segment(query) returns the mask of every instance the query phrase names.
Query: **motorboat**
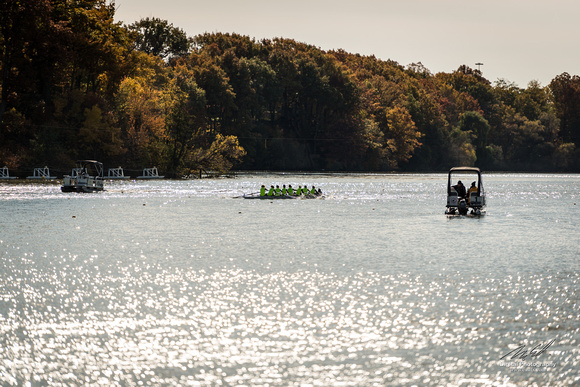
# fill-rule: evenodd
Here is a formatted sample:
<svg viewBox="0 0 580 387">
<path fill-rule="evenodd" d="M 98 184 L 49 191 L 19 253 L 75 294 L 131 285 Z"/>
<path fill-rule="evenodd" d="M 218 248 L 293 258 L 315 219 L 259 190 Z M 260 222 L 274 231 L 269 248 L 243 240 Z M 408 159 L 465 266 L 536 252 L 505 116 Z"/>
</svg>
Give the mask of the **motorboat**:
<svg viewBox="0 0 580 387">
<path fill-rule="evenodd" d="M 73 169 L 71 175 L 65 175 L 64 177 L 63 184 L 61 188 L 62 192 L 84 192 L 86 193 L 102 191 L 104 190 L 103 164 L 97 161 L 91 160 L 81 160 L 77 162 L 77 168 Z"/>
<path fill-rule="evenodd" d="M 486 202 L 485 193 L 482 180 L 482 174 L 479 168 L 471 167 L 455 167 L 450 169 L 448 176 L 446 214 L 451 215 L 467 215 L 468 213 L 472 215 L 483 215 L 485 212 Z M 467 187 L 462 183 L 461 178 L 465 181 L 472 181 L 470 187 Z M 457 179 L 457 184 L 453 185 L 451 183 Z"/>
</svg>

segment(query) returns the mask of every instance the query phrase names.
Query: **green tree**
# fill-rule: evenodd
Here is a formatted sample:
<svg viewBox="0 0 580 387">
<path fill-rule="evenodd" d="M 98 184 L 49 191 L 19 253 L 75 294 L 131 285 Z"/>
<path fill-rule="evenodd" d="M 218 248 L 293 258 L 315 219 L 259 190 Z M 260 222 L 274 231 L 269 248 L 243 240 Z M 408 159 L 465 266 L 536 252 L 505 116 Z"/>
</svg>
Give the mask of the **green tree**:
<svg viewBox="0 0 580 387">
<path fill-rule="evenodd" d="M 567 73 L 563 73 L 552 80 L 549 86 L 553 97 L 556 114 L 561 122 L 561 126 L 560 135 L 565 142 L 572 142 L 576 144 L 580 144 L 580 77 L 576 75 L 572 76 Z"/>
<path fill-rule="evenodd" d="M 190 50 L 191 45 L 193 41 L 189 39 L 183 30 L 174 26 L 166 20 L 148 17 L 128 26 L 128 29 L 135 34 L 134 45 L 137 50 L 150 54 L 158 56 L 164 59 L 187 54 Z"/>
<path fill-rule="evenodd" d="M 188 155 L 195 146 L 202 148 L 209 146 L 210 138 L 213 137 L 206 128 L 206 118 L 205 111 L 206 101 L 205 92 L 198 86 L 185 68 L 180 68 L 176 73 L 175 81 L 171 93 L 173 100 L 166 120 L 169 148 L 169 169 L 171 176 L 176 176 L 182 172 L 184 168 L 191 169 L 192 165 L 184 165 L 184 161 L 188 160 Z"/>
<path fill-rule="evenodd" d="M 484 165 L 490 161 L 487 159 L 486 148 L 488 145 L 488 134 L 490 130 L 490 126 L 486 119 L 478 112 L 469 111 L 462 114 L 459 123 L 459 129 L 464 132 L 468 132 L 472 134 L 472 144 L 475 149 L 476 160 Z"/>
</svg>

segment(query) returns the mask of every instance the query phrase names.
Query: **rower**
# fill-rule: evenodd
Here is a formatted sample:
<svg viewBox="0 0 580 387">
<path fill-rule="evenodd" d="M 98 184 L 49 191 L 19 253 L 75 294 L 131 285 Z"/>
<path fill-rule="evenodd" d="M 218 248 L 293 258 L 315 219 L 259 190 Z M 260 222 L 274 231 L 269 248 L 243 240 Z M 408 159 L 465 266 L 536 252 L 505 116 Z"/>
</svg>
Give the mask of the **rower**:
<svg viewBox="0 0 580 387">
<path fill-rule="evenodd" d="M 268 192 L 267 196 L 274 196 L 274 187 L 272 184 Z"/>
<path fill-rule="evenodd" d="M 297 195 L 295 196 L 300 196 L 302 193 L 302 189 L 300 185 L 297 189 L 295 194 Z"/>
<path fill-rule="evenodd" d="M 284 184 L 281 191 L 281 195 L 286 196 L 287 194 L 287 190 L 285 185 Z"/>
<path fill-rule="evenodd" d="M 317 194 L 317 189 L 316 191 L 315 186 L 312 186 L 312 188 L 310 192 L 310 194 L 315 195 Z"/>
<path fill-rule="evenodd" d="M 294 193 L 294 191 L 291 185 L 289 185 L 287 190 L 287 194 L 289 195 L 293 195 Z"/>
<path fill-rule="evenodd" d="M 308 191 L 307 185 L 304 185 L 304 189 L 303 187 L 302 192 L 304 195 L 308 195 L 309 193 L 309 189 Z"/>
<path fill-rule="evenodd" d="M 265 196 L 266 194 L 266 190 L 265 185 L 262 185 L 260 189 L 260 196 Z"/>
<path fill-rule="evenodd" d="M 276 184 L 275 192 L 275 196 L 279 196 L 281 195 L 281 191 L 278 184 L 277 186 Z"/>
</svg>

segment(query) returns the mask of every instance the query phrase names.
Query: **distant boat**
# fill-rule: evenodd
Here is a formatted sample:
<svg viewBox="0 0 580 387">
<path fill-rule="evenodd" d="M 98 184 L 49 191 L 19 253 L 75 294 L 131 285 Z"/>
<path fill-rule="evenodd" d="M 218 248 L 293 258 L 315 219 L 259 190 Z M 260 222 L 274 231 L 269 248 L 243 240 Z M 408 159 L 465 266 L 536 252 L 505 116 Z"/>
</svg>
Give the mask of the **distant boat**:
<svg viewBox="0 0 580 387">
<path fill-rule="evenodd" d="M 160 179 L 164 178 L 164 176 L 160 176 L 156 167 L 151 167 L 153 168 L 145 168 L 142 175 L 137 177 L 137 179 Z"/>
<path fill-rule="evenodd" d="M 112 168 L 108 169 L 108 174 L 106 178 L 106 179 L 117 180 L 130 179 L 130 176 L 125 176 L 124 173 L 122 166 L 117 168 Z"/>
<path fill-rule="evenodd" d="M 16 177 L 13 177 L 9 176 L 9 171 L 7 166 L 2 167 L 4 168 L 0 168 L 0 179 L 9 180 L 16 179 Z"/>
<path fill-rule="evenodd" d="M 483 215 L 485 212 L 486 202 L 486 198 L 482 180 L 482 175 L 479 168 L 469 167 L 454 167 L 449 171 L 447 189 L 447 202 L 445 214 L 449 215 L 467 215 L 470 209 L 472 215 Z M 457 185 L 452 185 L 452 180 L 460 175 L 465 181 L 475 179 L 472 184 L 472 188 L 466 188 L 460 180 Z"/>
<path fill-rule="evenodd" d="M 250 194 L 246 194 L 242 196 L 245 199 L 260 199 L 269 200 L 288 199 L 294 199 L 299 198 L 299 196 L 289 195 L 261 195 L 258 193 L 252 193 Z"/>
<path fill-rule="evenodd" d="M 48 167 L 46 166 L 43 168 L 34 168 L 33 174 L 32 176 L 28 176 L 27 179 L 45 179 L 47 180 L 56 179 L 56 176 L 50 176 L 50 172 Z"/>
<path fill-rule="evenodd" d="M 77 162 L 78 167 L 73 169 L 71 175 L 65 175 L 62 187 L 61 188 L 62 192 L 86 192 L 84 193 L 103 191 L 104 189 L 103 164 L 97 161 L 89 160 L 81 160 Z"/>
</svg>

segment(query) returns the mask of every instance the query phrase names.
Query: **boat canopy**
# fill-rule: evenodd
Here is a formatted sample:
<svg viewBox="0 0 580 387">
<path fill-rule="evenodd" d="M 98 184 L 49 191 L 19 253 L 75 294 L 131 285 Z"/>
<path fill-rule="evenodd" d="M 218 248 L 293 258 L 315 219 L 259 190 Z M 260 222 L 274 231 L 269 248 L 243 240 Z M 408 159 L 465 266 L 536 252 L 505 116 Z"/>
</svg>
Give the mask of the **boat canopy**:
<svg viewBox="0 0 580 387">
<path fill-rule="evenodd" d="M 78 160 L 77 163 L 80 167 L 81 165 L 81 170 L 86 168 L 86 167 L 90 165 L 94 167 L 94 168 L 97 173 L 97 177 L 103 177 L 104 175 L 104 170 L 103 163 L 93 160 Z"/>
<path fill-rule="evenodd" d="M 452 174 L 477 174 L 477 189 L 478 187 L 477 195 L 483 195 L 483 186 L 481 172 L 480 168 L 474 167 L 454 167 L 450 169 L 448 176 L 448 195 L 452 194 L 451 193 L 452 187 Z"/>
</svg>

